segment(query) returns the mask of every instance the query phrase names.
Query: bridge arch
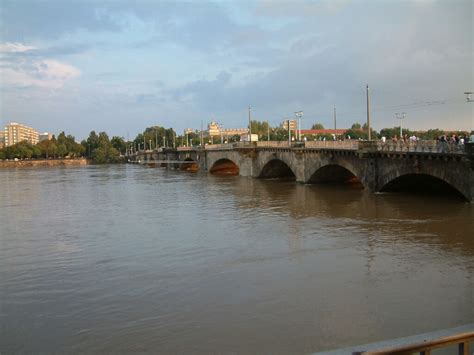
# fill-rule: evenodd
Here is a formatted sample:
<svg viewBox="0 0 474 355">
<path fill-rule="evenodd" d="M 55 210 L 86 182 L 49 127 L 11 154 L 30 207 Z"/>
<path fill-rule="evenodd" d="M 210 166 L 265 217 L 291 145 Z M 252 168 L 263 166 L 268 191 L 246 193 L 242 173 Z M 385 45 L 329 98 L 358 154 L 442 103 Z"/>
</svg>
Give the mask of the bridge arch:
<svg viewBox="0 0 474 355">
<path fill-rule="evenodd" d="M 469 201 L 469 194 L 463 191 L 463 188 L 459 186 L 448 178 L 442 177 L 427 173 L 420 173 L 408 172 L 395 176 L 388 174 L 384 176 L 380 179 L 380 186 L 379 191 L 384 192 L 408 192 L 420 195 L 450 195 L 465 200 Z"/>
<path fill-rule="evenodd" d="M 239 167 L 236 163 L 231 160 L 226 158 L 216 160 L 208 171 L 212 174 L 221 175 L 239 175 L 239 171 L 240 171 Z"/>
<path fill-rule="evenodd" d="M 345 165 L 334 163 L 330 163 L 317 167 L 311 175 L 307 183 L 313 184 L 320 183 L 348 183 L 358 185 L 363 189 L 364 185 L 358 175 L 352 167 Z"/>
<path fill-rule="evenodd" d="M 292 169 L 286 162 L 282 160 L 277 158 L 273 158 L 266 162 L 266 163 L 260 171 L 258 178 L 267 179 L 275 178 L 291 180 L 295 180 L 296 176 Z"/>
<path fill-rule="evenodd" d="M 186 171 L 195 172 L 199 170 L 199 164 L 193 159 L 189 157 L 188 157 L 183 161 L 186 163 L 181 164 L 181 170 Z"/>
</svg>

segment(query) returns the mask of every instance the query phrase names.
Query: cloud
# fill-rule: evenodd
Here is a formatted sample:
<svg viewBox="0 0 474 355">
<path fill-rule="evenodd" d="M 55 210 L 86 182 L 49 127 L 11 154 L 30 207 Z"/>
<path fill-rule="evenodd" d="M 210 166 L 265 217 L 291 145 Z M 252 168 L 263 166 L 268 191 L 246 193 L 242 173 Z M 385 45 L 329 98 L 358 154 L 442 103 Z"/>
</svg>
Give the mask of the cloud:
<svg viewBox="0 0 474 355">
<path fill-rule="evenodd" d="M 50 59 L 37 60 L 24 59 L 17 63 L 2 64 L 1 78 L 2 84 L 2 88 L 35 87 L 50 89 L 59 89 L 63 87 L 66 82 L 79 76 L 80 70 L 71 65 Z"/>
<path fill-rule="evenodd" d="M 4 53 L 8 53 L 25 52 L 30 51 L 36 49 L 36 47 L 24 45 L 24 44 L 16 42 L 15 43 L 7 42 L 5 43 L 0 43 L 0 54 Z"/>
<path fill-rule="evenodd" d="M 303 17 L 309 17 L 319 15 L 326 15 L 338 12 L 346 6 L 349 2 L 348 0 L 326 0 L 316 1 L 300 0 L 286 1 L 282 0 L 278 1 L 269 0 L 265 0 L 260 2 L 260 3 L 256 10 L 256 15 L 268 17 L 296 17 L 294 18 Z"/>
<path fill-rule="evenodd" d="M 93 32 L 98 31 L 120 31 L 122 27 L 113 17 L 105 15 L 100 11 L 101 4 L 93 1 L 62 1 L 52 0 L 30 1 L 3 0 L 1 5 L 0 18 L 0 37 L 5 40 L 14 41 L 21 41 L 30 40 L 34 38 L 59 38 L 62 34 L 76 31 L 82 29 Z"/>
</svg>

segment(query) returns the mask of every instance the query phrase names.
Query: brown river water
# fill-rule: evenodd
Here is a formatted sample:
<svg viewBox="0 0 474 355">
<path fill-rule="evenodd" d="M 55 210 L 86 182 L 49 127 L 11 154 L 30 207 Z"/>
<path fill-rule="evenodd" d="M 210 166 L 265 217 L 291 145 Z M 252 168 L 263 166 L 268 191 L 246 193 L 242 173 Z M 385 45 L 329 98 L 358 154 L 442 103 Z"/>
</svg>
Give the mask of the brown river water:
<svg viewBox="0 0 474 355">
<path fill-rule="evenodd" d="M 171 171 L 134 165 L 0 170 L 0 353 L 63 353 L 67 352 L 106 353 L 158 352 L 165 353 L 263 353 L 301 354 L 377 341 L 457 326 L 474 321 L 474 205 L 450 196 L 414 196 L 407 194 L 372 194 L 347 185 L 304 185 L 292 182 Z"/>
</svg>

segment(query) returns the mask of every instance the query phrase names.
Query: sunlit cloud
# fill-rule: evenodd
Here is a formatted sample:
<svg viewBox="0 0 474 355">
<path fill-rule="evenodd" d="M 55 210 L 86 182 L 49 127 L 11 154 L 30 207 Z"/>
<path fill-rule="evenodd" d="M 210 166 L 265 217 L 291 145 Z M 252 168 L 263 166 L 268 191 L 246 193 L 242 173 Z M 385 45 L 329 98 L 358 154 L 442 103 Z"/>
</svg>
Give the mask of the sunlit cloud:
<svg viewBox="0 0 474 355">
<path fill-rule="evenodd" d="M 36 47 L 32 46 L 28 46 L 22 43 L 14 42 L 7 42 L 5 43 L 0 43 L 0 54 L 3 53 L 8 53 L 25 52 L 30 51 L 36 49 Z"/>
<path fill-rule="evenodd" d="M 1 75 L 3 87 L 37 87 L 51 89 L 58 89 L 64 86 L 67 81 L 76 78 L 81 74 L 80 70 L 71 65 L 54 60 L 49 59 L 41 60 L 28 60 L 22 59 L 20 63 L 10 64 L 2 69 L 2 73 Z"/>
</svg>

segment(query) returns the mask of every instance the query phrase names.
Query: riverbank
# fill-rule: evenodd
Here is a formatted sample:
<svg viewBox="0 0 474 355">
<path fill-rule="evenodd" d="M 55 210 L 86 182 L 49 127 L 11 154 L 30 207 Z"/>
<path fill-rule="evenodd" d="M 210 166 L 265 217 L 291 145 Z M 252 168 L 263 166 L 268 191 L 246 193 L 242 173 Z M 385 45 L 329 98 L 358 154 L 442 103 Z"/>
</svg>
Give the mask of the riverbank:
<svg viewBox="0 0 474 355">
<path fill-rule="evenodd" d="M 14 168 L 37 167 L 45 167 L 68 166 L 79 166 L 91 164 L 91 160 L 84 158 L 79 158 L 77 159 L 42 159 L 20 160 L 15 161 L 13 160 L 8 160 L 0 161 L 0 169 L 5 168 Z"/>
</svg>

